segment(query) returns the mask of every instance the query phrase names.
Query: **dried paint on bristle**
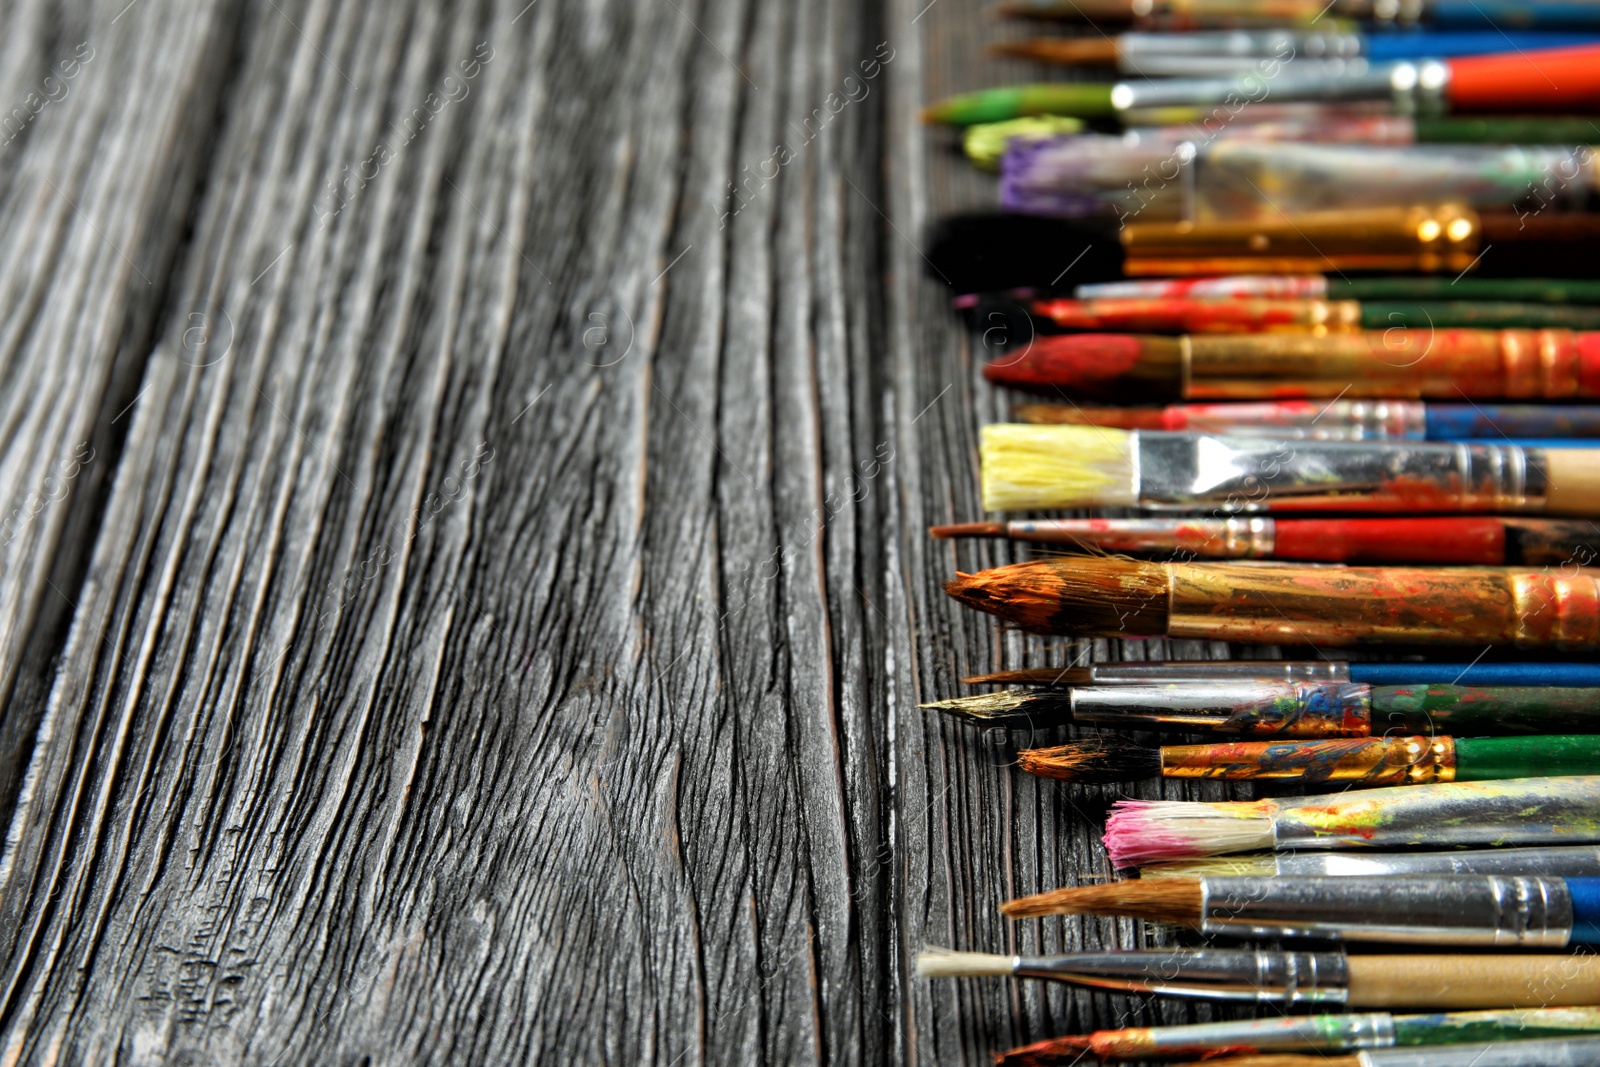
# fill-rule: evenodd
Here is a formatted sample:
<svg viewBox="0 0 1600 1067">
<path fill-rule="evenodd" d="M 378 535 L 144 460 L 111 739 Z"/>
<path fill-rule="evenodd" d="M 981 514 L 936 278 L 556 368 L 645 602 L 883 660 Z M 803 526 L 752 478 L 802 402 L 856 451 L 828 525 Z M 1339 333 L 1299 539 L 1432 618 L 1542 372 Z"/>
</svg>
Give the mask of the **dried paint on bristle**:
<svg viewBox="0 0 1600 1067">
<path fill-rule="evenodd" d="M 1208 858 L 1140 866 L 1139 873 L 1140 880 L 1152 880 L 1178 878 L 1232 877 L 1269 877 L 1277 875 L 1278 867 L 1276 855 L 1266 855 Z"/>
<path fill-rule="evenodd" d="M 1126 431 L 1086 426 L 1011 424 L 995 424 L 982 427 L 980 449 L 983 504 L 986 511 L 1015 511 L 1102 506 L 1133 506 L 1137 503 L 1132 438 Z"/>
<path fill-rule="evenodd" d="M 1011 624 L 1033 632 L 1117 636 L 1152 636 L 1166 633 L 1170 592 L 1167 566 L 1119 557 L 1045 557 L 970 574 L 959 573 L 945 585 L 946 592 L 968 605 L 994 615 Z"/>
<path fill-rule="evenodd" d="M 983 953 L 963 952 L 937 947 L 928 946 L 919 954 L 915 963 L 916 976 L 930 978 L 940 977 L 1007 976 L 1013 974 L 1016 964 L 1016 957 Z"/>
<path fill-rule="evenodd" d="M 1001 355 L 983 368 L 984 377 L 994 384 L 1042 393 L 1057 400 L 1063 396 L 1145 404 L 1166 403 L 1182 399 L 1184 345 L 1178 338 L 1111 333 L 1037 335 L 1023 351 Z"/>
<path fill-rule="evenodd" d="M 1038 692 L 1026 690 L 1006 690 L 994 693 L 974 695 L 921 704 L 920 708 L 940 710 L 964 718 L 979 721 L 988 721 L 1024 717 L 1070 721 L 1070 695 L 1059 692 Z"/>
<path fill-rule="evenodd" d="M 985 674 L 967 676 L 960 679 L 961 683 L 967 685 L 1026 685 L 1066 687 L 1091 684 L 1093 680 L 1093 669 L 1084 667 L 1046 667 L 998 671 Z"/>
<path fill-rule="evenodd" d="M 1271 850 L 1275 847 L 1274 818 L 1278 806 L 1274 801 L 1202 803 L 1191 802 L 1122 800 L 1113 805 L 1102 840 L 1115 867 L 1121 869 L 1166 860 L 1180 860 L 1236 852 Z"/>
<path fill-rule="evenodd" d="M 1055 1065 L 1069 1065 L 1081 1062 L 1085 1051 L 1090 1047 L 1088 1036 L 1065 1036 L 1041 1041 L 994 1054 L 995 1067 L 1051 1067 Z"/>
<path fill-rule="evenodd" d="M 1022 404 L 1014 408 L 1014 417 L 1022 423 L 1046 425 L 1075 425 L 1094 426 L 1125 430 L 1167 430 L 1166 408 L 1108 407 L 1084 407 L 1074 404 Z"/>
<path fill-rule="evenodd" d="M 1160 922 L 1196 925 L 1201 919 L 1202 897 L 1201 883 L 1194 879 L 1164 879 L 1148 883 L 1138 880 L 1062 888 L 1005 902 L 999 907 L 1002 913 L 1011 918 L 1087 914 L 1113 915 Z"/>
<path fill-rule="evenodd" d="M 1018 753 L 1018 765 L 1025 772 L 1038 776 L 1083 783 L 1104 783 L 1134 781 L 1160 776 L 1162 765 L 1161 749 L 1136 744 L 1111 734 L 1085 738 L 1059 746 L 1023 750 Z"/>
</svg>

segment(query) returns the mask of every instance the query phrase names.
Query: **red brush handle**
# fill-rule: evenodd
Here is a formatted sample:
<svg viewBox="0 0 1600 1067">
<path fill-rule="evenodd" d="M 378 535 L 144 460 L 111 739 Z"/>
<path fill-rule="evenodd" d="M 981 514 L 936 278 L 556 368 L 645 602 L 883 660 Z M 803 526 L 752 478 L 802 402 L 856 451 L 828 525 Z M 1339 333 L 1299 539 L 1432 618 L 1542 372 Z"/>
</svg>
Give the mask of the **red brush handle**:
<svg viewBox="0 0 1600 1067">
<path fill-rule="evenodd" d="M 1593 110 L 1600 101 L 1600 46 L 1577 47 L 1465 57 L 1449 60 L 1450 78 L 1447 92 L 1454 111 L 1508 111 L 1546 113 Z"/>
<path fill-rule="evenodd" d="M 1402 562 L 1465 565 L 1505 565 L 1505 526 L 1499 519 L 1464 517 L 1452 518 L 1321 520 L 1280 519 L 1276 522 L 1274 559 L 1377 564 Z"/>
</svg>

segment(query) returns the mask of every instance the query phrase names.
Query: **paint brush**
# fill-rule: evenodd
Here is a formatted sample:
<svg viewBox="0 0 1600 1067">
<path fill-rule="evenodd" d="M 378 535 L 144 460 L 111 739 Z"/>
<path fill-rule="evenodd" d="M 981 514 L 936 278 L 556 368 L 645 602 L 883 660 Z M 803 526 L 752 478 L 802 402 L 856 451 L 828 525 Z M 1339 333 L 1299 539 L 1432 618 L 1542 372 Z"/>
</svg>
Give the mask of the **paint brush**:
<svg viewBox="0 0 1600 1067">
<path fill-rule="evenodd" d="M 1312 397 L 1363 399 L 1567 399 L 1600 395 L 1600 333 L 1549 330 L 1402 329 L 1343 333 L 1194 334 L 1177 337 L 1099 333 L 1038 335 L 1022 350 L 1004 354 L 984 366 L 984 377 L 994 384 L 1057 396 L 1117 401 L 1243 400 Z"/>
<path fill-rule="evenodd" d="M 997 292 L 1030 285 L 1051 289 L 1144 276 L 1207 276 L 1243 273 L 1441 273 L 1448 279 L 1467 273 L 1498 278 L 1584 277 L 1593 270 L 1593 246 L 1600 233 L 1600 215 L 1477 212 L 1461 205 L 1430 205 L 1305 213 L 1231 222 L 1119 222 L 1113 218 L 1055 218 L 986 211 L 945 217 L 933 227 L 924 246 L 931 271 L 958 293 Z"/>
<path fill-rule="evenodd" d="M 1080 546 L 1107 553 L 1173 554 L 1182 559 L 1259 559 L 1372 564 L 1395 563 L 1431 563 L 1453 565 L 1574 566 L 1600 559 L 1600 530 L 1588 521 L 1472 517 L 1446 518 L 1313 519 L 1231 518 L 1047 519 L 966 523 L 930 527 L 933 538 L 1001 537 L 1031 543 Z"/>
<path fill-rule="evenodd" d="M 1437 875 L 1539 875 L 1592 878 L 1600 877 L 1600 847 L 1592 845 L 1566 846 L 1359 853 L 1345 852 L 1258 853 L 1145 865 L 1138 869 L 1141 880 L 1224 876 L 1241 877 L 1306 876 L 1357 877 Z"/>
<path fill-rule="evenodd" d="M 1398 661 L 1292 660 L 1213 660 L 1097 662 L 1083 666 L 1027 668 L 962 677 L 963 685 L 1091 686 L 1201 684 L 1265 682 L 1300 683 L 1361 683 L 1371 686 L 1401 686 L 1408 687 L 1464 684 L 1475 687 L 1555 687 L 1584 689 L 1600 687 L 1600 662 L 1493 662 L 1480 658 L 1470 662 L 1402 660 Z"/>
<path fill-rule="evenodd" d="M 1202 1058 L 1230 1055 L 1304 1051 L 1337 1052 L 1378 1048 L 1432 1046 L 1561 1037 L 1600 1030 L 1600 1007 L 1574 1007 L 1405 1015 L 1383 1012 L 1309 1016 L 1289 1016 L 1188 1025 L 1117 1029 L 1046 1040 L 998 1055 L 995 1062 L 1002 1067 L 1080 1061 L 1085 1052 L 1100 1059 L 1123 1060 Z"/>
<path fill-rule="evenodd" d="M 1600 735 L 1538 735 L 1522 737 L 1454 737 L 1436 735 L 1293 739 L 1147 747 L 1113 735 L 1090 736 L 1053 747 L 1023 749 L 1018 755 L 1018 767 L 1031 775 L 1084 784 L 1103 784 L 1155 778 L 1290 781 L 1308 786 L 1332 783 L 1367 786 L 1403 786 L 1456 781 L 1486 781 L 1532 777 L 1600 774 Z"/>
<path fill-rule="evenodd" d="M 1132 730 L 1167 730 L 1288 739 L 1368 738 L 1392 735 L 1519 735 L 1592 731 L 1600 720 L 1600 689 L 1547 687 L 1474 687 L 1442 684 L 1415 686 L 1377 686 L 1348 682 L 1268 681 L 1236 680 L 1142 685 L 1108 685 L 1009 691 L 956 698 L 919 705 L 977 723 L 1024 720 L 1035 728 L 1076 725 Z M 1140 764 L 1150 777 L 1159 772 L 1161 750 L 1145 750 Z"/>
<path fill-rule="evenodd" d="M 1298 644 L 1326 648 L 1383 645 L 1509 646 L 1567 651 L 1600 651 L 1600 572 L 1584 570 L 1565 575 L 1548 569 L 1360 567 L 1249 563 L 1164 563 L 1089 556 L 1038 559 L 955 577 L 945 590 L 958 600 L 1029 632 L 1128 638 L 1154 636 L 1259 644 Z"/>
<path fill-rule="evenodd" d="M 1222 514 L 1275 511 L 1501 512 L 1581 516 L 1600 515 L 1600 468 L 1591 449 L 1409 441 L 1312 441 L 1060 425 L 992 424 L 982 428 L 980 440 L 983 504 L 986 512 L 1093 507 L 1139 507 L 1171 510 L 1215 507 Z"/>
<path fill-rule="evenodd" d="M 998 8 L 998 14 L 1013 17 L 1075 21 L 1097 25 L 1157 23 L 1173 30 L 1207 26 L 1292 25 L 1325 25 L 1324 20 L 1369 21 L 1386 28 L 1392 26 L 1485 30 L 1506 29 L 1600 29 L 1600 5 L 1569 0 L 1427 0 L 1397 4 L 1366 0 L 1272 0 L 1263 4 L 1262 0 L 1009 0 Z"/>
<path fill-rule="evenodd" d="M 1278 275 L 1234 275 L 1217 277 L 1131 280 L 1078 286 L 1073 293 L 1079 299 L 1129 298 L 1150 300 L 1173 299 L 1221 299 L 1244 298 L 1324 300 L 1501 302 L 1600 305 L 1600 281 L 1535 277 L 1525 278 L 1355 277 L 1331 277 L 1320 274 L 1282 274 Z"/>
<path fill-rule="evenodd" d="M 1105 67 L 1138 77 L 1178 76 L 1189 77 L 1258 71 L 1260 61 L 1274 59 L 1304 63 L 1346 62 L 1358 59 L 1387 62 L 1572 47 L 1597 43 L 1593 32 L 1467 30 L 1454 32 L 1366 33 L 1273 29 L 1252 31 L 1164 33 L 1126 32 L 1113 37 L 1046 37 L 995 43 L 987 48 L 992 55 L 1057 65 Z M 1558 139 L 1528 143 L 1561 143 Z"/>
<path fill-rule="evenodd" d="M 1122 800 L 1113 805 L 1103 840 L 1114 865 L 1119 868 L 1238 852 L 1416 847 L 1580 844 L 1600 841 L 1600 777 L 1548 777 L 1465 783 L 1457 782 L 1383 788 L 1301 797 L 1218 803 Z"/>
<path fill-rule="evenodd" d="M 1005 902 L 999 910 L 1012 919 L 1060 915 L 1110 915 L 1185 926 L 1206 935 L 1242 937 L 1311 937 L 1339 941 L 1483 948 L 1557 949 L 1600 943 L 1600 879 L 1533 876 L 1286 877 L 1221 877 L 1133 880 L 1058 889 Z"/>
<path fill-rule="evenodd" d="M 1296 214 L 1445 202 L 1481 210 L 1517 211 L 1524 214 L 1574 212 L 1590 207 L 1600 173 L 1592 148 L 1554 145 L 1373 145 L 1275 141 L 1230 137 L 1170 144 L 1157 140 L 1090 133 L 1009 143 L 1001 163 L 1000 205 L 1009 212 L 1053 216 L 1111 215 L 1148 222 L 1246 220 Z M 1589 135 L 1600 140 L 1600 127 Z"/>
<path fill-rule="evenodd" d="M 1277 1054 L 1232 1056 L 1225 1061 L 1231 1067 L 1534 1067 L 1600 1067 L 1600 1038 L 1565 1037 L 1512 1041 L 1484 1046 L 1475 1039 L 1466 1044 L 1425 1048 L 1370 1049 L 1344 1056 Z"/>
<path fill-rule="evenodd" d="M 1027 957 L 953 951 L 929 946 L 918 955 L 915 968 L 919 977 L 1023 977 L 1056 980 L 1107 990 L 1264 1004 L 1342 1004 L 1363 1008 L 1503 1009 L 1521 1007 L 1585 1006 L 1600 1002 L 1600 956 L 1549 954 L 1351 955 L 1339 952 L 1304 953 L 1218 949 L 1166 949 L 1150 951 L 1081 953 L 1049 957 Z"/>
<path fill-rule="evenodd" d="M 1039 424 L 1091 425 L 1117 429 L 1145 429 L 1329 440 L 1416 440 L 1455 441 L 1506 438 L 1600 437 L 1600 405 L 1456 404 L 1400 400 L 1283 400 L 1171 405 L 1163 408 L 1087 407 L 1075 404 L 1021 404 L 1014 409 L 1018 421 Z"/>
<path fill-rule="evenodd" d="M 1268 98 L 1275 103 L 1389 101 L 1401 112 L 1433 111 L 1549 114 L 1584 113 L 1600 102 L 1600 45 L 1410 61 L 1368 63 L 1357 58 L 1337 70 L 1307 68 L 1269 56 L 1245 72 L 1207 77 L 1122 81 L 1113 85 L 1086 83 L 1041 83 L 995 88 L 950 97 L 923 108 L 923 121 L 963 126 L 1042 113 L 1090 119 L 1112 119 L 1131 111 L 1173 107 L 1244 106 Z"/>
<path fill-rule="evenodd" d="M 980 124 L 968 127 L 963 133 L 962 142 L 963 151 L 974 164 L 985 170 L 998 171 L 1001 159 L 1008 145 L 1017 140 L 1027 141 L 1081 132 L 1085 126 L 1081 120 L 1049 115 L 1024 117 L 1001 122 Z"/>
<path fill-rule="evenodd" d="M 1192 334 L 1237 333 L 1340 333 L 1402 329 L 1434 330 L 1452 328 L 1489 329 L 1521 328 L 1591 330 L 1600 329 L 1600 306 L 1478 301 L 1427 302 L 1335 301 L 1252 298 L 1108 298 L 1087 300 L 1047 299 L 1011 303 L 979 302 L 972 311 L 975 323 L 992 324 L 995 314 L 1010 314 L 1022 320 L 1015 325 L 1033 327 L 1028 333 L 1058 331 Z"/>
</svg>

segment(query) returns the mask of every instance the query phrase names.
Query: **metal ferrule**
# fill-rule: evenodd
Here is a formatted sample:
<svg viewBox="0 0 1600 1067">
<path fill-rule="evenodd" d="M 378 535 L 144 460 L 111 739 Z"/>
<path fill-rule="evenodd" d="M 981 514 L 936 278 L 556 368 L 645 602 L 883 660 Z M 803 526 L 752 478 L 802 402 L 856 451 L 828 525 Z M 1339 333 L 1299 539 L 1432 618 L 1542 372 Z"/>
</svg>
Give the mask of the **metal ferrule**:
<svg viewBox="0 0 1600 1067">
<path fill-rule="evenodd" d="M 1220 877 L 1202 879 L 1202 932 L 1242 937 L 1297 936 L 1364 942 L 1537 949 L 1564 949 L 1572 931 L 1572 905 L 1564 879 L 1487 876 L 1483 877 L 1284 878 Z"/>
<path fill-rule="evenodd" d="M 1340 74 L 1300 69 L 1298 64 L 1277 61 L 1276 73 L 1259 69 L 1263 62 L 1269 65 L 1275 61 L 1259 61 L 1257 70 L 1234 76 L 1178 78 L 1146 82 L 1120 82 L 1113 88 L 1111 102 L 1117 110 L 1187 106 L 1215 106 L 1244 109 L 1254 102 L 1270 101 L 1275 104 L 1303 102 L 1331 103 L 1399 98 L 1408 77 L 1396 68 L 1417 66 L 1405 63 L 1372 64 L 1363 59 L 1355 59 Z M 1408 78 L 1413 84 L 1421 79 L 1415 69 Z"/>
<path fill-rule="evenodd" d="M 1574 845 L 1543 848 L 1512 848 L 1358 854 L 1302 852 L 1276 856 L 1276 873 L 1280 875 L 1345 877 L 1368 876 L 1539 874 L 1563 877 L 1600 877 L 1600 846 Z"/>
<path fill-rule="evenodd" d="M 1164 1057 L 1189 1056 L 1198 1057 L 1215 1055 L 1218 1049 L 1249 1049 L 1257 1053 L 1276 1051 L 1335 1051 L 1388 1047 L 1394 1044 L 1395 1032 L 1392 1014 L 1379 1012 L 1337 1015 L 1289 1016 L 1205 1024 L 1156 1027 L 1141 1032 L 1139 1059 L 1158 1054 Z"/>
<path fill-rule="evenodd" d="M 1070 695 L 1072 716 L 1075 723 L 1170 729 L 1177 728 L 1232 734 L 1294 738 L 1362 737 L 1371 729 L 1370 687 L 1363 684 L 1230 681 L 1218 679 L 1201 684 L 1119 685 L 1074 688 Z"/>
<path fill-rule="evenodd" d="M 1345 17 L 1356 17 L 1393 25 L 1410 25 L 1422 20 L 1427 14 L 1428 6 L 1425 0 L 1370 0 L 1364 3 L 1341 5 L 1336 9 L 1336 13 Z"/>
<path fill-rule="evenodd" d="M 1314 440 L 1423 440 L 1426 436 L 1426 403 L 1419 401 L 1393 400 L 1339 400 L 1325 406 L 1310 401 L 1293 409 L 1305 408 L 1304 416 L 1287 414 L 1287 406 L 1279 403 L 1245 404 L 1201 404 L 1188 406 L 1184 411 L 1185 427 L 1189 431 L 1241 436 L 1259 435 Z M 1239 423 L 1241 418 L 1259 418 L 1259 422 Z"/>
<path fill-rule="evenodd" d="M 1291 53 L 1278 60 L 1273 53 L 1257 54 L 1168 55 L 1156 54 L 1136 59 L 1130 58 L 1124 48 L 1117 63 L 1118 73 L 1132 76 L 1192 79 L 1207 79 L 1246 75 L 1260 71 L 1263 63 L 1281 62 L 1286 70 L 1302 75 L 1314 74 L 1336 77 L 1366 71 L 1367 61 L 1358 55 L 1313 57 L 1306 55 L 1296 56 Z"/>
<path fill-rule="evenodd" d="M 1454 781 L 1456 766 L 1454 742 L 1449 737 L 1342 737 L 1305 740 L 1166 746 L 1161 749 L 1161 772 L 1164 777 L 1200 779 L 1243 780 L 1289 779 L 1308 784 L 1345 782 L 1376 786 L 1413 785 Z"/>
<path fill-rule="evenodd" d="M 1275 548 L 1275 522 L 1267 517 L 1221 519 L 1118 519 L 1108 525 L 1105 520 L 1082 519 L 1012 521 L 1007 525 L 1010 538 L 1040 543 L 1088 543 L 1110 552 L 1177 552 L 1192 558 L 1243 559 L 1271 559 Z"/>
<path fill-rule="evenodd" d="M 1302 32 L 1290 30 L 1246 30 L 1202 31 L 1178 34 L 1149 32 L 1126 32 L 1118 36 L 1117 41 L 1121 55 L 1138 64 L 1160 59 L 1227 57 L 1242 58 L 1287 58 L 1291 57 L 1351 59 L 1363 55 L 1364 39 L 1360 34 Z"/>
<path fill-rule="evenodd" d="M 1361 790 L 1271 801 L 1275 852 L 1299 849 L 1422 847 L 1432 848 L 1591 843 L 1600 836 L 1600 775 L 1435 784 L 1421 789 L 1407 786 L 1376 790 Z"/>
<path fill-rule="evenodd" d="M 1139 502 L 1142 507 L 1180 509 L 1213 505 L 1231 513 L 1294 510 L 1537 512 L 1543 509 L 1548 485 L 1543 449 L 1433 442 L 1313 442 L 1136 431 L 1131 451 Z"/>
<path fill-rule="evenodd" d="M 1061 980 L 1096 988 L 1194 998 L 1281 1004 L 1342 1004 L 1348 1002 L 1348 969 L 1343 954 L 1174 949 L 1167 951 L 1124 953 L 1087 953 L 1048 958 L 1021 958 L 1012 972 L 1017 976 Z"/>
<path fill-rule="evenodd" d="M 1186 683 L 1268 682 L 1350 682 L 1349 662 L 1334 660 L 1304 661 L 1236 661 L 1160 661 L 1102 663 L 1091 665 L 1090 685 L 1148 685 Z"/>
</svg>

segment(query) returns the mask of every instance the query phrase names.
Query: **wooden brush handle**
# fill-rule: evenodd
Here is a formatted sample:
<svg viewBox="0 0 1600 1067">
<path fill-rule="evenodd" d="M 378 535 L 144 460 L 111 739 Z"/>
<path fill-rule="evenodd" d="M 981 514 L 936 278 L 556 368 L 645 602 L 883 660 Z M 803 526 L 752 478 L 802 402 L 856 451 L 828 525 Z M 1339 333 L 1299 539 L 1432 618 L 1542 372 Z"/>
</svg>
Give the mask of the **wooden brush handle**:
<svg viewBox="0 0 1600 1067">
<path fill-rule="evenodd" d="M 1378 955 L 1348 957 L 1350 1006 L 1372 1008 L 1411 1007 L 1436 1009 L 1480 1009 L 1590 1005 L 1600 1003 L 1600 957 L 1589 955 L 1445 955 L 1432 956 Z"/>
<path fill-rule="evenodd" d="M 1546 495 L 1546 510 L 1549 514 L 1590 517 L 1600 516 L 1600 456 L 1588 449 L 1557 449 L 1545 451 L 1549 484 Z"/>
</svg>

